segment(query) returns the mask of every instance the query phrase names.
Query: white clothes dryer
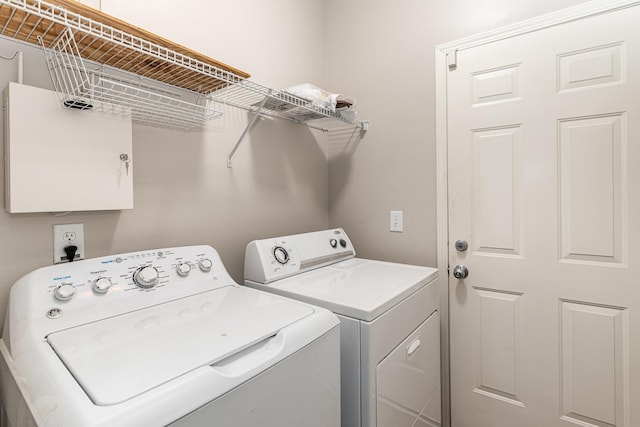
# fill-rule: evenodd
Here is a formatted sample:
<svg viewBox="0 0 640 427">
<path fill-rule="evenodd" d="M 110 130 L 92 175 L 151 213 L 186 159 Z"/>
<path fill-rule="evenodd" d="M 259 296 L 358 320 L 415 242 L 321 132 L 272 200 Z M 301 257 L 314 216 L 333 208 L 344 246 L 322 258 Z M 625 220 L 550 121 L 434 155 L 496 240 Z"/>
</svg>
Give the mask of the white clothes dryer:
<svg viewBox="0 0 640 427">
<path fill-rule="evenodd" d="M 7 316 L 0 345 L 0 372 L 3 424 L 13 427 L 32 426 L 210 426 L 338 426 L 340 422 L 339 371 L 339 320 L 330 311 L 237 285 L 230 277 L 216 251 L 211 246 L 191 246 L 130 253 L 50 266 L 33 271 L 17 281 L 11 290 Z"/>
<path fill-rule="evenodd" d="M 245 257 L 245 285 L 327 308 L 337 314 L 341 321 L 341 365 L 342 427 L 416 427 L 437 426 L 441 424 L 440 352 L 439 337 L 439 295 L 437 282 L 438 272 L 433 268 L 355 258 L 355 251 L 346 233 L 341 228 L 253 241 L 247 245 Z"/>
</svg>

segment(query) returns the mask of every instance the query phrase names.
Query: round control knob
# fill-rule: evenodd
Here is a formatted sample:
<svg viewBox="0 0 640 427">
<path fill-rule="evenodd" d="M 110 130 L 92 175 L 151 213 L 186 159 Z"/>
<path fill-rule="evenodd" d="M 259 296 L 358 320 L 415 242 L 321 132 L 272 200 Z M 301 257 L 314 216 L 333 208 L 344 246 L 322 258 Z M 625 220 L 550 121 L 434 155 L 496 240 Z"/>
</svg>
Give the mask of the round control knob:
<svg viewBox="0 0 640 427">
<path fill-rule="evenodd" d="M 110 288 L 112 285 L 112 283 L 110 279 L 106 277 L 98 277 L 93 283 L 93 291 L 97 293 L 102 294 L 106 293 Z"/>
<path fill-rule="evenodd" d="M 277 262 L 283 265 L 287 263 L 288 262 L 290 258 L 288 253 L 286 249 L 282 247 L 278 246 L 273 249 L 273 254 Z"/>
<path fill-rule="evenodd" d="M 66 301 L 71 299 L 75 295 L 76 289 L 72 284 L 68 283 L 63 283 L 54 290 L 54 294 L 55 298 L 61 301 Z"/>
<path fill-rule="evenodd" d="M 330 238 L 330 245 L 332 248 L 336 248 L 337 246 L 337 240 L 332 238 L 331 240 Z"/>
<path fill-rule="evenodd" d="M 179 263 L 176 267 L 176 271 L 178 275 L 182 277 L 186 277 L 190 272 L 191 270 L 191 266 L 187 263 Z"/>
<path fill-rule="evenodd" d="M 133 278 L 136 285 L 144 289 L 152 288 L 158 283 L 159 279 L 159 273 L 155 267 L 151 266 L 146 266 L 138 269 L 134 274 Z"/>
<path fill-rule="evenodd" d="M 211 260 L 206 258 L 201 260 L 200 260 L 198 264 L 199 268 L 204 272 L 208 272 L 211 270 L 212 266 L 213 265 Z"/>
</svg>

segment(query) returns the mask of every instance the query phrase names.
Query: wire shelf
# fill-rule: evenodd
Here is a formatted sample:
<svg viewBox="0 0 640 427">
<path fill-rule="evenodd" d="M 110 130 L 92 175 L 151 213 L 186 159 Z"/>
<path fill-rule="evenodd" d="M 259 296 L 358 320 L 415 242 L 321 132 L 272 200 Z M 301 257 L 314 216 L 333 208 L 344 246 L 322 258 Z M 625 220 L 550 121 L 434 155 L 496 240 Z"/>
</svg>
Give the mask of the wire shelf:
<svg viewBox="0 0 640 427">
<path fill-rule="evenodd" d="M 220 89 L 207 95 L 215 101 L 256 113 L 282 118 L 305 124 L 309 127 L 327 132 L 348 128 L 357 128 L 364 131 L 368 130 L 368 122 L 359 120 L 345 114 L 315 105 L 307 99 L 262 85 L 250 80 L 244 80 Z"/>
<path fill-rule="evenodd" d="M 249 74 L 138 28 L 73 0 L 0 0 L 0 36 L 43 46 L 54 85 L 72 108 L 81 108 L 85 104 L 101 109 L 131 114 L 135 121 L 157 126 L 193 129 L 220 115 L 209 105 L 218 102 L 257 113 L 283 118 L 325 131 L 348 128 L 366 131 L 369 123 L 347 115 L 314 105 L 307 100 L 251 81 Z M 96 68 L 88 71 L 85 67 L 89 64 L 97 64 Z M 157 89 L 166 86 L 180 91 Z M 195 98 L 187 100 L 183 96 Z M 68 43 L 60 42 L 66 38 Z"/>
<path fill-rule="evenodd" d="M 72 31 L 68 29 L 61 33 L 48 48 L 43 47 L 48 68 L 54 87 L 64 105 L 70 108 L 97 111 L 131 117 L 134 122 L 138 123 L 184 130 L 200 129 L 209 121 L 223 115 L 211 106 L 211 102 L 199 94 L 190 94 L 183 90 L 180 94 L 167 88 L 162 88 L 159 83 L 147 84 L 141 77 L 116 75 L 117 69 L 110 73 L 103 71 L 105 67 L 96 65 L 96 69 L 88 70 L 81 56 Z M 193 100 L 179 99 L 180 95 L 192 95 Z"/>
<path fill-rule="evenodd" d="M 71 29 L 75 35 L 80 54 L 83 59 L 126 71 L 167 84 L 195 92 L 207 93 L 250 77 L 247 73 L 124 22 L 76 1 L 70 0 L 0 0 L 0 35 L 33 44 L 39 44 L 38 39 L 43 40 L 45 47 L 49 47 L 61 33 Z"/>
</svg>

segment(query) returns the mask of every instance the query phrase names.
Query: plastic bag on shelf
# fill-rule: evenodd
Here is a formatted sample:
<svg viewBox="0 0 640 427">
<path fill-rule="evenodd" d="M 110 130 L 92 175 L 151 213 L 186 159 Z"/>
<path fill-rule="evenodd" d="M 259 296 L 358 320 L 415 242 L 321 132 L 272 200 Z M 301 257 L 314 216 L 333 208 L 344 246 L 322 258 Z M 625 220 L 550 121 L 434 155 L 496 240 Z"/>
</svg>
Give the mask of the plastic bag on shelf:
<svg viewBox="0 0 640 427">
<path fill-rule="evenodd" d="M 347 113 L 355 115 L 355 98 L 346 96 L 341 94 L 331 93 L 327 91 L 309 83 L 304 83 L 285 88 L 284 91 L 291 94 L 308 100 L 313 104 L 320 107 L 326 108 L 333 112 Z"/>
</svg>

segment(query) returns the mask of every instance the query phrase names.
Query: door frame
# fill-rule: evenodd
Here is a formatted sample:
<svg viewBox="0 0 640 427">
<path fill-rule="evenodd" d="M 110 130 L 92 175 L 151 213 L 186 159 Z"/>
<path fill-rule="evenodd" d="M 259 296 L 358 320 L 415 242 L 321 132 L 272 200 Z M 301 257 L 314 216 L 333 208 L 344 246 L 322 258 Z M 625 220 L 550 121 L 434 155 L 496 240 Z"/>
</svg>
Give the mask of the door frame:
<svg viewBox="0 0 640 427">
<path fill-rule="evenodd" d="M 536 31 L 596 15 L 615 11 L 640 5 L 640 0 L 614 0 L 610 1 L 592 0 L 585 3 L 468 37 L 436 46 L 435 50 L 436 104 L 436 162 L 437 184 L 437 264 L 440 276 L 441 342 L 442 426 L 449 427 L 451 422 L 450 367 L 449 293 L 448 200 L 448 183 L 447 84 L 447 73 L 456 69 L 457 51 L 464 50 Z"/>
</svg>

